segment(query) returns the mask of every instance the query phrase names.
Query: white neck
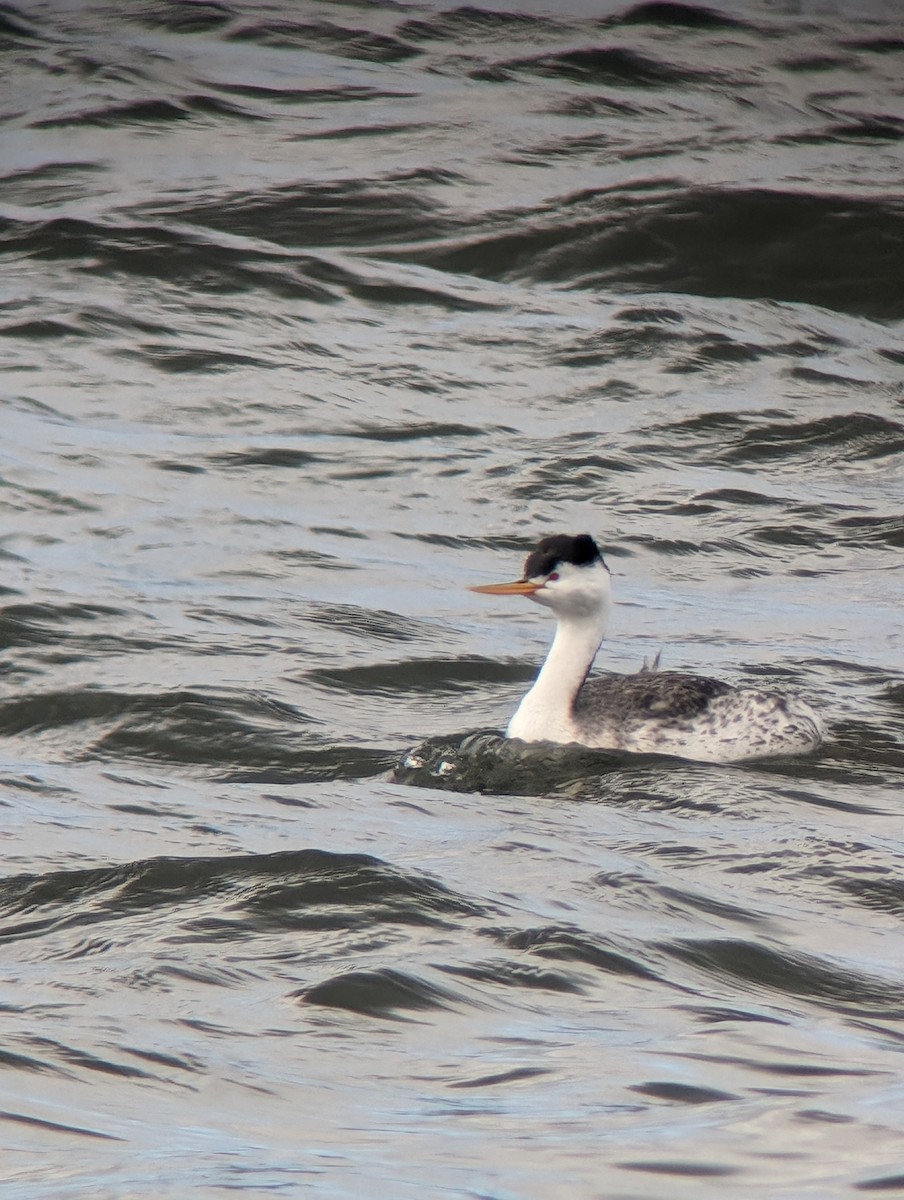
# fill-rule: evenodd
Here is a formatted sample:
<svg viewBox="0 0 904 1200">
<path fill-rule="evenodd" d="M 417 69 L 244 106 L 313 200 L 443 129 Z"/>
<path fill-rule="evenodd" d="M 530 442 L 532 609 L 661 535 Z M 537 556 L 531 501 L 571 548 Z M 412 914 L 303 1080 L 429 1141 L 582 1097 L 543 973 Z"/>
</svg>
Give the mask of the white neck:
<svg viewBox="0 0 904 1200">
<path fill-rule="evenodd" d="M 572 705 L 591 667 L 604 635 L 609 609 L 607 602 L 594 611 L 580 614 L 569 613 L 559 616 L 556 634 L 544 664 L 533 686 L 521 702 L 508 727 L 508 736 L 528 741 L 545 740 L 570 741 L 573 728 Z"/>
</svg>

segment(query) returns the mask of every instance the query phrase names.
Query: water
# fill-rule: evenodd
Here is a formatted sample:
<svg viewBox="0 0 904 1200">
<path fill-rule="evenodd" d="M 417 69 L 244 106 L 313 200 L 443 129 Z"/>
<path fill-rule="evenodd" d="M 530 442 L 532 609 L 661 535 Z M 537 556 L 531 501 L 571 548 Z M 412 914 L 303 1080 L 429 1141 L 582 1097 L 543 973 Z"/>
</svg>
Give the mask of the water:
<svg viewBox="0 0 904 1200">
<path fill-rule="evenodd" d="M 247 1194 L 649 1198 L 890 1194 L 904 1189 L 901 804 L 900 457 L 904 436 L 901 30 L 895 4 L 577 5 L 280 4 L 32 3 L 2 10 L 3 591 L 0 1140 L 4 1199 Z M 605 546 L 619 602 L 600 665 L 628 671 L 663 647 L 665 666 L 799 690 L 828 712 L 833 735 L 812 758 L 729 767 L 507 744 L 498 738 L 551 633 L 536 607 L 473 596 L 466 584 L 511 577 L 538 535 L 585 530 Z"/>
</svg>

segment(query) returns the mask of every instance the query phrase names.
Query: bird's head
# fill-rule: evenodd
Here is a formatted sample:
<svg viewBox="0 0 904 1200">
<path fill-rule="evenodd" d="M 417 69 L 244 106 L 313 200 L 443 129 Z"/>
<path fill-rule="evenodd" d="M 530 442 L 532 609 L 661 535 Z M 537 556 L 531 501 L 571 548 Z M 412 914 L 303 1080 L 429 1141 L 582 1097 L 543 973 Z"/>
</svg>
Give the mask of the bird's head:
<svg viewBox="0 0 904 1200">
<path fill-rule="evenodd" d="M 513 582 L 472 586 L 470 590 L 484 594 L 501 595 L 522 595 L 553 610 L 557 616 L 580 618 L 596 616 L 607 607 L 610 597 L 610 575 L 596 542 L 589 534 L 569 535 L 559 534 L 542 539 L 525 561 L 522 578 Z"/>
</svg>

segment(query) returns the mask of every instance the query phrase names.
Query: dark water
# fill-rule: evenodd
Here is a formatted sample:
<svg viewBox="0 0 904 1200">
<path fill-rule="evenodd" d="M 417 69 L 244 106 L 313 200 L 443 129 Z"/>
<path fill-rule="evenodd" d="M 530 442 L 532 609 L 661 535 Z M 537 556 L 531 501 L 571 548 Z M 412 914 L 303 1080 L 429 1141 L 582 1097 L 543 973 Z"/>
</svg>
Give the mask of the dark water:
<svg viewBox="0 0 904 1200">
<path fill-rule="evenodd" d="M 248 1194 L 524 1198 L 816 1197 L 904 1192 L 901 522 L 904 373 L 904 33 L 897 4 L 810 3 L 446 6 L 417 3 L 57 3 L 1 8 L 2 530 L 0 1165 L 4 1199 Z M 603 663 L 625 671 L 663 647 L 666 666 L 801 690 L 828 712 L 833 736 L 815 757 L 733 768 L 507 744 L 498 738 L 551 633 L 536 608 L 473 596 L 465 584 L 510 577 L 538 535 L 587 529 L 602 541 L 620 599 Z"/>
</svg>

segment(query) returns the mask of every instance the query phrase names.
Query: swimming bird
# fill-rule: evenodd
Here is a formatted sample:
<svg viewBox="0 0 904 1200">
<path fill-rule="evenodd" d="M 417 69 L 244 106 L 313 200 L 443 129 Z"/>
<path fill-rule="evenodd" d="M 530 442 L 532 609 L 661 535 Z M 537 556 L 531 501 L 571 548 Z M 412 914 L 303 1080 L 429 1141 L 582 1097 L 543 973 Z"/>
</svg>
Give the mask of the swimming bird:
<svg viewBox="0 0 904 1200">
<path fill-rule="evenodd" d="M 703 762 L 724 763 L 813 751 L 823 739 L 826 730 L 822 718 L 805 700 L 793 695 L 736 687 L 705 676 L 658 670 L 658 661 L 631 675 L 588 676 L 605 631 L 611 607 L 610 573 L 595 540 L 588 534 L 573 536 L 560 534 L 544 538 L 525 561 L 522 579 L 507 583 L 474 586 L 469 590 L 490 595 L 522 595 L 552 610 L 558 622 L 555 638 L 540 672 L 510 721 L 506 736 L 529 742 L 577 743 L 590 747 L 662 754 Z"/>
</svg>

